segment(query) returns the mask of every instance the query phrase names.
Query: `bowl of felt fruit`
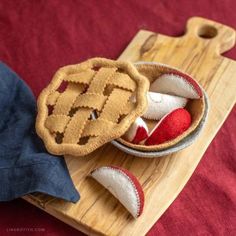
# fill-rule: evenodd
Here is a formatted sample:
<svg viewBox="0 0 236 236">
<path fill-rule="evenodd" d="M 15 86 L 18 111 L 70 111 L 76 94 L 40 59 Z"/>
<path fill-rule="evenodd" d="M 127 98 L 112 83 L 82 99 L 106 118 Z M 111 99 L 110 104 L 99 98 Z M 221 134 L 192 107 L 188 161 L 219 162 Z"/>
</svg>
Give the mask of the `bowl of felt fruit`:
<svg viewBox="0 0 236 236">
<path fill-rule="evenodd" d="M 142 157 L 148 157 L 153 158 L 173 153 L 182 149 L 188 146 L 194 142 L 201 132 L 206 121 L 209 107 L 208 99 L 206 93 L 199 83 L 189 75 L 180 71 L 177 69 L 167 65 L 151 62 L 137 62 L 135 65 L 140 74 L 144 75 L 149 80 L 150 84 L 149 90 L 145 96 L 147 96 L 147 107 L 145 112 L 139 117 L 134 122 L 122 137 L 112 141 L 112 144 L 129 154 Z"/>
</svg>

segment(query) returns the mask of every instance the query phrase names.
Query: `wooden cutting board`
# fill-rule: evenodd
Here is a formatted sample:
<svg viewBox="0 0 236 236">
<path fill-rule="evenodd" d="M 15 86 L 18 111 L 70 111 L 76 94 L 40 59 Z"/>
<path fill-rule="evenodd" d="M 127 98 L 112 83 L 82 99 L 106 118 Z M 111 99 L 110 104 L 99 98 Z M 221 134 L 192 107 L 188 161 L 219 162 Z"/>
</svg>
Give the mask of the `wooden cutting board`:
<svg viewBox="0 0 236 236">
<path fill-rule="evenodd" d="M 176 38 L 141 30 L 137 34 L 119 58 L 132 61 L 155 61 L 172 65 L 192 75 L 205 89 L 208 93 L 211 105 L 208 122 L 203 132 L 195 143 L 189 147 L 175 154 L 153 159 L 149 159 L 134 157 L 121 152 L 110 144 L 106 145 L 90 155 L 85 157 L 65 157 L 72 178 L 81 195 L 81 200 L 76 204 L 69 203 L 41 194 L 27 195 L 24 199 L 79 230 L 91 235 L 144 235 L 158 219 L 175 199 L 188 181 L 207 148 L 229 113 L 236 101 L 236 62 L 219 55 L 235 46 L 235 31 L 227 26 L 201 18 L 195 17 L 188 20 L 186 34 Z M 88 176 L 91 170 L 97 167 L 111 164 L 121 166 L 130 170 L 140 181 L 144 189 L 146 201 L 143 215 L 135 221 L 124 208 L 110 193 Z"/>
</svg>

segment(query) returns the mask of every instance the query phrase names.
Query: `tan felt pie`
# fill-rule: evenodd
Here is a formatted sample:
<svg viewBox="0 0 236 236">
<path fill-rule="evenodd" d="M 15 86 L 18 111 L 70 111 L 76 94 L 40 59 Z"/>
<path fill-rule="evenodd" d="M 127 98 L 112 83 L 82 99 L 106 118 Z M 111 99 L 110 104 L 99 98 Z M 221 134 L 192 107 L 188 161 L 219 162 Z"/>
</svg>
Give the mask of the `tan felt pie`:
<svg viewBox="0 0 236 236">
<path fill-rule="evenodd" d="M 98 58 L 94 58 L 86 61 L 80 64 L 66 66 L 58 70 L 50 83 L 41 93 L 38 99 L 38 113 L 36 121 L 36 130 L 38 134 L 43 140 L 48 151 L 54 154 L 60 155 L 69 154 L 75 156 L 80 156 L 88 154 L 104 144 L 123 135 L 133 122 L 144 113 L 147 106 L 146 95 L 149 88 L 149 81 L 142 75 L 137 70 L 131 63 Z M 136 103 L 133 102 L 134 96 Z"/>
</svg>

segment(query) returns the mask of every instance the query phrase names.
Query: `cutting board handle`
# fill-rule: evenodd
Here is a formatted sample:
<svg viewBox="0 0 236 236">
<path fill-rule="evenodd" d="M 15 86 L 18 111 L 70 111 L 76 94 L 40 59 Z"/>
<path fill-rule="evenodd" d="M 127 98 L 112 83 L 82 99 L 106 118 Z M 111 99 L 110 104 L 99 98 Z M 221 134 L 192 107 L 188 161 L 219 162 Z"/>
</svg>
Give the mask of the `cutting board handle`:
<svg viewBox="0 0 236 236">
<path fill-rule="evenodd" d="M 209 42 L 209 46 L 211 46 L 212 50 L 218 54 L 221 54 L 227 51 L 233 47 L 234 47 L 236 38 L 235 30 L 232 28 L 211 20 L 206 19 L 199 17 L 193 17 L 188 20 L 187 24 L 187 28 L 186 37 L 192 37 Z"/>
</svg>

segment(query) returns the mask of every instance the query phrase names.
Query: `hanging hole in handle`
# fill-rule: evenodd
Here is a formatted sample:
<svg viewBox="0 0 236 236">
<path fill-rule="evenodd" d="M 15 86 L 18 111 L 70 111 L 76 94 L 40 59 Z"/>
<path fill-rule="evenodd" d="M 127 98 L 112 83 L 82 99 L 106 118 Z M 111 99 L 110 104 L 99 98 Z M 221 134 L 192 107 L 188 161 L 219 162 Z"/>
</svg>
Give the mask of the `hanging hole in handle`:
<svg viewBox="0 0 236 236">
<path fill-rule="evenodd" d="M 198 36 L 205 39 L 210 39 L 215 37 L 218 33 L 217 29 L 213 26 L 209 25 L 205 25 L 201 27 L 200 27 L 198 31 Z"/>
</svg>

